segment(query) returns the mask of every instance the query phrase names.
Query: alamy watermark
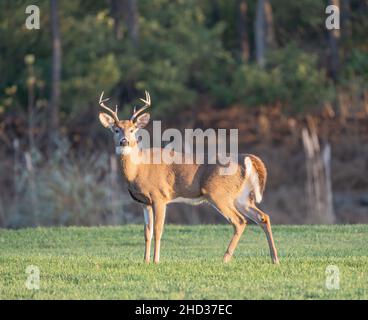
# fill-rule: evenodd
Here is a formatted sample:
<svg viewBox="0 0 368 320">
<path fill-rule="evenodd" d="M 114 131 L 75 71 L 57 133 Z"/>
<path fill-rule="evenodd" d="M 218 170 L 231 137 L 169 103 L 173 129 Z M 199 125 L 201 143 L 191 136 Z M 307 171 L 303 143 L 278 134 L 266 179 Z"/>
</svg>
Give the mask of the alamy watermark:
<svg viewBox="0 0 368 320">
<path fill-rule="evenodd" d="M 40 29 L 40 8 L 36 5 L 28 5 L 25 10 L 25 13 L 29 15 L 26 19 L 25 24 L 25 25 L 28 30 Z M 334 5 L 328 5 L 325 10 L 325 13 L 329 15 L 326 19 L 325 21 L 325 25 L 328 30 L 339 29 L 340 29 L 340 10 L 338 6 Z"/>
<path fill-rule="evenodd" d="M 326 7 L 325 13 L 329 15 L 326 19 L 325 21 L 325 25 L 328 31 L 329 30 L 339 30 L 340 28 L 340 10 L 338 6 L 334 5 L 330 5 Z"/>
<path fill-rule="evenodd" d="M 25 283 L 26 288 L 30 290 L 39 290 L 40 288 L 40 270 L 38 266 L 33 265 L 29 265 L 26 269 L 27 279 Z"/>
<path fill-rule="evenodd" d="M 28 30 L 35 30 L 33 29 L 39 30 L 40 28 L 40 10 L 38 6 L 36 5 L 30 5 L 26 7 L 25 12 L 25 13 L 29 15 L 26 19 L 25 21 L 25 25 Z"/>
<path fill-rule="evenodd" d="M 237 169 L 238 155 L 238 129 L 214 129 L 210 128 L 205 130 L 199 129 L 185 129 L 184 134 L 177 129 L 171 128 L 161 131 L 161 121 L 153 121 L 152 140 L 149 131 L 142 129 L 136 132 L 136 136 L 137 146 L 132 148 L 128 146 L 116 146 L 115 150 L 117 154 L 129 155 L 131 160 L 136 164 L 159 164 L 163 163 L 168 164 L 216 164 L 220 165 L 220 175 L 230 175 L 235 173 Z M 151 140 L 154 142 L 151 149 Z M 162 144 L 166 145 L 161 149 Z"/>
<path fill-rule="evenodd" d="M 340 273 L 339 268 L 335 265 L 328 265 L 325 270 L 326 278 L 325 283 L 326 289 L 331 290 L 336 290 L 340 289 Z"/>
</svg>

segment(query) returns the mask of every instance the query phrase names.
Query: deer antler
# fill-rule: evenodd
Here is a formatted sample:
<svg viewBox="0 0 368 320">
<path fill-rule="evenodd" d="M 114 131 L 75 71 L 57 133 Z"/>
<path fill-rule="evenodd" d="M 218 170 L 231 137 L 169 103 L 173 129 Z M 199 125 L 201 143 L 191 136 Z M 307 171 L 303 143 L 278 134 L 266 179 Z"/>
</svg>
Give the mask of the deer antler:
<svg viewBox="0 0 368 320">
<path fill-rule="evenodd" d="M 130 120 L 134 122 L 139 114 L 140 114 L 145 110 L 151 106 L 151 99 L 149 94 L 146 90 L 145 93 L 145 99 L 141 98 L 140 99 L 141 101 L 145 103 L 146 104 L 139 109 L 137 111 L 135 106 L 134 108 L 133 114 L 130 119 Z"/>
<path fill-rule="evenodd" d="M 102 92 L 100 96 L 99 103 L 99 105 L 110 113 L 113 117 L 116 123 L 120 121 L 117 114 L 118 110 L 118 106 L 116 104 L 116 107 L 115 112 L 103 103 L 111 99 L 109 98 L 103 99 L 104 92 Z"/>
</svg>

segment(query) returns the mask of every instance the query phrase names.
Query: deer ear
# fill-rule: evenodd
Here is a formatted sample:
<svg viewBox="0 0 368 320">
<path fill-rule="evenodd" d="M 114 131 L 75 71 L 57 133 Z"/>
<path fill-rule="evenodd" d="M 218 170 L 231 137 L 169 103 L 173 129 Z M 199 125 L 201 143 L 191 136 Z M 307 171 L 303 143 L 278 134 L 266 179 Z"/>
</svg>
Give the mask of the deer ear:
<svg viewBox="0 0 368 320">
<path fill-rule="evenodd" d="M 100 113 L 99 115 L 99 119 L 102 125 L 106 128 L 107 128 L 111 129 L 115 122 L 113 118 L 107 114 L 105 113 Z"/>
<path fill-rule="evenodd" d="M 136 127 L 140 129 L 145 127 L 149 122 L 150 118 L 150 114 L 149 113 L 145 113 L 137 118 L 135 123 Z"/>
</svg>

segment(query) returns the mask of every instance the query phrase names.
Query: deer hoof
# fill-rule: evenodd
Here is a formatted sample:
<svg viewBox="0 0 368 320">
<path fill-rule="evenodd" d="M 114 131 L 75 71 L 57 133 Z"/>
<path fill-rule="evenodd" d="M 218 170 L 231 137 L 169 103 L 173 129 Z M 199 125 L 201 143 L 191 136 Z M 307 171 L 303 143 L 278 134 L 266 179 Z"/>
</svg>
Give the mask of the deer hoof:
<svg viewBox="0 0 368 320">
<path fill-rule="evenodd" d="M 223 262 L 226 263 L 228 263 L 231 259 L 232 257 L 233 256 L 228 253 L 226 253 L 223 258 Z"/>
</svg>

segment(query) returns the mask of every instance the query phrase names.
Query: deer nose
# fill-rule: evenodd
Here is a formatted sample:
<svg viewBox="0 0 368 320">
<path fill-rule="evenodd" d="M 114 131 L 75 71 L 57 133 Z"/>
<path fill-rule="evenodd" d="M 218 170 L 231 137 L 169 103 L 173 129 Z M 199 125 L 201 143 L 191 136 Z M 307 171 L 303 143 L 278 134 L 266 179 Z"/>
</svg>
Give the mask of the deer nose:
<svg viewBox="0 0 368 320">
<path fill-rule="evenodd" d="M 120 141 L 120 146 L 128 146 L 129 144 L 128 140 L 126 138 L 122 138 Z"/>
</svg>

